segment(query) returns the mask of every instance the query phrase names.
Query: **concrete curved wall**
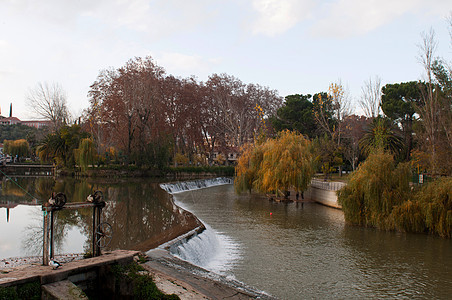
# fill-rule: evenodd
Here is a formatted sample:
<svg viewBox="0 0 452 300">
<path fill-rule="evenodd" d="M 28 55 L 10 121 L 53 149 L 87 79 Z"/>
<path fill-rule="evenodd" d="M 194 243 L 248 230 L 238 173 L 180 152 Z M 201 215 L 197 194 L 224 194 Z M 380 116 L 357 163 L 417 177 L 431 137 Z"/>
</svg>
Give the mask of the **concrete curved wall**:
<svg viewBox="0 0 452 300">
<path fill-rule="evenodd" d="M 326 190 L 310 186 L 306 192 L 305 193 L 305 197 L 309 198 L 312 200 L 324 205 L 335 208 L 341 209 L 341 206 L 338 204 L 336 191 L 332 190 Z"/>
</svg>

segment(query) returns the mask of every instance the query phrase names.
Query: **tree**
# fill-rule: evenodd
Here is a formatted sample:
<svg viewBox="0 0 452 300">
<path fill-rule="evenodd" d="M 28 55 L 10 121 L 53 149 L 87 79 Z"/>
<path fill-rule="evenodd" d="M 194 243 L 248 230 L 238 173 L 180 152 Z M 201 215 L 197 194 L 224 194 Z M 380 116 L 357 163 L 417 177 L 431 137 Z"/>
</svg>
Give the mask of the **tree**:
<svg viewBox="0 0 452 300">
<path fill-rule="evenodd" d="M 337 145 L 335 141 L 331 139 L 325 134 L 323 137 L 317 137 L 313 142 L 316 156 L 315 160 L 319 167 L 321 171 L 324 175 L 326 180 L 330 174 L 335 171 L 337 166 L 338 167 L 343 164 L 342 153 L 342 149 Z"/>
<path fill-rule="evenodd" d="M 319 93 L 314 95 L 314 117 L 317 123 L 324 133 L 328 134 L 331 139 L 335 140 L 339 147 L 341 143 L 341 136 L 343 129 L 343 120 L 351 113 L 350 104 L 350 99 L 347 93 L 340 83 L 333 83 L 329 86 L 328 93 Z"/>
<path fill-rule="evenodd" d="M 89 133 L 83 131 L 79 125 L 66 126 L 68 125 L 62 127 L 56 132 L 48 134 L 37 148 L 37 154 L 42 161 L 50 161 L 55 162 L 57 166 L 72 168 L 75 166 L 76 152 L 75 150 L 80 146 L 80 140 L 89 137 Z"/>
<path fill-rule="evenodd" d="M 28 142 L 24 139 L 21 139 L 17 140 L 6 140 L 2 143 L 4 143 L 4 153 L 6 153 L 12 156 L 13 157 L 25 157 L 29 155 L 30 151 L 30 147 Z"/>
<path fill-rule="evenodd" d="M 69 112 L 68 112 L 66 95 L 60 84 L 56 83 L 50 84 L 46 82 L 44 83 L 38 83 L 34 89 L 30 89 L 28 93 L 27 100 L 29 105 L 40 118 L 46 119 L 51 121 L 51 131 L 57 131 L 62 126 L 68 123 L 69 119 Z"/>
<path fill-rule="evenodd" d="M 367 118 L 364 116 L 351 115 L 346 117 L 344 121 L 343 147 L 343 155 L 345 159 L 350 165 L 353 171 L 356 169 L 361 153 L 359 146 L 359 142 L 363 137 L 365 133 L 369 126 L 371 119 Z"/>
<path fill-rule="evenodd" d="M 336 150 L 342 150 L 342 137 L 344 129 L 344 120 L 351 113 L 350 104 L 350 98 L 340 82 L 338 83 L 332 83 L 329 87 L 327 94 L 321 93 L 314 96 L 314 117 L 317 123 L 324 133 L 328 135 L 337 145 Z M 342 166 L 339 164 L 339 174 L 342 175 Z"/>
<path fill-rule="evenodd" d="M 381 150 L 371 153 L 364 163 L 352 174 L 347 185 L 338 192 L 338 201 L 342 206 L 346 221 L 352 224 L 364 226 L 370 226 L 385 229 L 392 229 L 392 225 L 388 220 L 394 206 L 402 203 L 408 199 L 410 193 L 409 178 L 409 168 L 407 164 L 396 164 L 392 155 Z"/>
<path fill-rule="evenodd" d="M 244 153 L 239 160 L 236 170 L 236 180 L 235 178 L 236 190 L 239 192 L 246 189 L 250 190 L 251 187 L 262 193 L 274 193 L 278 196 L 282 195 L 286 195 L 286 191 L 292 188 L 298 191 L 302 191 L 306 190 L 310 183 L 314 170 L 312 163 L 312 155 L 310 147 L 310 142 L 300 134 L 286 130 L 279 133 L 277 139 L 268 139 L 265 143 L 261 144 L 250 145 L 246 147 Z"/>
<path fill-rule="evenodd" d="M 412 81 L 409 82 L 385 85 L 382 89 L 383 94 L 381 103 L 382 109 L 386 116 L 401 127 L 403 132 L 404 142 L 406 147 L 405 160 L 409 160 L 410 154 L 413 147 L 413 123 L 415 120 L 416 106 L 419 106 L 421 99 L 421 89 L 424 84 Z"/>
<path fill-rule="evenodd" d="M 362 138 L 359 142 L 359 146 L 365 155 L 369 155 L 373 152 L 378 151 L 387 150 L 393 154 L 398 154 L 402 152 L 403 146 L 402 140 L 397 136 L 396 136 L 391 128 L 391 124 L 387 118 L 380 117 L 373 120 L 369 128 Z"/>
<path fill-rule="evenodd" d="M 79 145 L 77 149 L 73 150 L 75 151 L 75 158 L 76 162 L 79 166 L 81 168 L 82 172 L 85 172 L 89 165 L 94 165 L 94 164 L 98 159 L 98 157 L 97 152 L 95 148 L 93 139 L 91 138 L 82 138 L 84 139 L 80 139 Z"/>
<path fill-rule="evenodd" d="M 212 135 L 216 136 L 217 141 L 221 141 L 226 144 L 226 140 L 228 141 L 226 146 L 239 147 L 245 143 L 251 141 L 260 123 L 259 114 L 254 107 L 259 106 L 263 111 L 266 116 L 272 115 L 281 104 L 282 100 L 279 96 L 276 91 L 254 84 L 245 84 L 236 77 L 225 74 L 212 74 L 206 83 L 209 119 L 214 121 Z"/>
<path fill-rule="evenodd" d="M 429 33 L 422 34 L 422 44 L 419 46 L 420 50 L 420 60 L 425 70 L 427 79 L 425 84 L 425 88 L 421 89 L 421 103 L 417 107 L 417 111 L 420 116 L 422 129 L 419 133 L 422 146 L 430 158 L 430 170 L 432 174 L 452 174 L 452 166 L 450 159 L 452 152 L 451 127 L 452 123 L 451 100 L 452 96 L 449 87 L 451 75 L 450 67 L 447 72 L 441 61 L 434 56 L 437 44 L 433 29 Z"/>
<path fill-rule="evenodd" d="M 277 131 L 281 131 L 286 129 L 292 131 L 296 130 L 300 133 L 308 136 L 312 138 L 316 135 L 317 129 L 317 125 L 314 119 L 313 110 L 312 96 L 310 95 L 295 94 L 286 96 L 284 105 L 277 110 L 276 115 L 271 117 L 270 121 L 273 127 Z"/>
<path fill-rule="evenodd" d="M 359 104 L 363 110 L 365 115 L 369 118 L 375 118 L 380 115 L 381 107 L 381 98 L 382 94 L 381 87 L 381 79 L 377 75 L 373 81 L 370 77 L 364 84 L 361 90 L 362 90 L 361 99 L 359 100 Z"/>
<path fill-rule="evenodd" d="M 102 71 L 97 80 L 91 87 L 89 94 L 91 98 L 91 107 L 89 111 L 89 118 L 91 122 L 98 122 L 93 127 L 102 126 L 102 139 L 116 145 L 126 153 L 127 164 L 133 156 L 140 165 L 145 157 L 148 144 L 162 132 L 161 128 L 165 123 L 161 93 L 162 89 L 161 83 L 164 75 L 164 69 L 155 64 L 151 57 L 131 59 L 122 67 L 117 70 Z"/>
</svg>

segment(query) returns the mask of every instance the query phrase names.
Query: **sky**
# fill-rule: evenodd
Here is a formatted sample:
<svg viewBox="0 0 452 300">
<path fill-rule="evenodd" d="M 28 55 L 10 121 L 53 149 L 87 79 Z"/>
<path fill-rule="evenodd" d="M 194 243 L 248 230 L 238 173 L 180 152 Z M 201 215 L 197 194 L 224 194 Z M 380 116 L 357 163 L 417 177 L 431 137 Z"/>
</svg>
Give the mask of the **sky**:
<svg viewBox="0 0 452 300">
<path fill-rule="evenodd" d="M 438 43 L 436 55 L 452 62 L 452 46 L 446 19 L 452 12 L 451 0 L 189 0 L 0 0 L 0 101 L 1 115 L 9 117 L 9 105 L 13 102 L 13 115 L 23 120 L 36 118 L 27 102 L 27 95 L 40 83 L 59 83 L 66 93 L 69 109 L 76 119 L 89 105 L 87 93 L 101 70 L 122 67 L 130 58 L 150 56 L 171 75 L 182 77 L 195 76 L 201 81 L 206 81 L 211 74 L 228 73 L 247 83 L 256 83 L 277 90 L 281 96 L 299 93 L 304 94 L 326 91 L 331 83 L 340 81 L 348 92 L 356 113 L 361 113 L 357 103 L 365 81 L 378 76 L 384 84 L 423 79 L 423 68 L 419 61 L 419 45 L 422 41 L 421 34 L 433 28 Z"/>
</svg>

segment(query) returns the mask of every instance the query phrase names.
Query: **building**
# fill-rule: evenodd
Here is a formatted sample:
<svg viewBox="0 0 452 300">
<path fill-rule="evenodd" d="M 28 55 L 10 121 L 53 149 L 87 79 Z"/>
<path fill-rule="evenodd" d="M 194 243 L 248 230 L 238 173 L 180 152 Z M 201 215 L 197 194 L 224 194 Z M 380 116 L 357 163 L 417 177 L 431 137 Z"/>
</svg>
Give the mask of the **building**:
<svg viewBox="0 0 452 300">
<path fill-rule="evenodd" d="M 17 118 L 12 116 L 12 105 L 11 103 L 10 109 L 10 113 L 9 117 L 5 117 L 1 116 L 1 108 L 0 111 L 0 125 L 14 125 L 19 124 L 39 129 L 45 126 L 49 126 L 52 122 L 48 120 L 35 120 L 23 121 Z"/>
</svg>

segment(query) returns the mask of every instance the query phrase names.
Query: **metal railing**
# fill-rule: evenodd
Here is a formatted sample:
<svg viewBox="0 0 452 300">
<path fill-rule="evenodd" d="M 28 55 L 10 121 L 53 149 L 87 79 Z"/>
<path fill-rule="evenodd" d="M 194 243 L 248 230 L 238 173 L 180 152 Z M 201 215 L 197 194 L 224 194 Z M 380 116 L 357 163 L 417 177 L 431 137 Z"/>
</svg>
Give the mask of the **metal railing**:
<svg viewBox="0 0 452 300">
<path fill-rule="evenodd" d="M 326 190 L 336 191 L 339 190 L 347 184 L 343 182 L 328 182 L 317 179 L 312 179 L 311 182 L 311 186 L 321 189 Z"/>
</svg>

